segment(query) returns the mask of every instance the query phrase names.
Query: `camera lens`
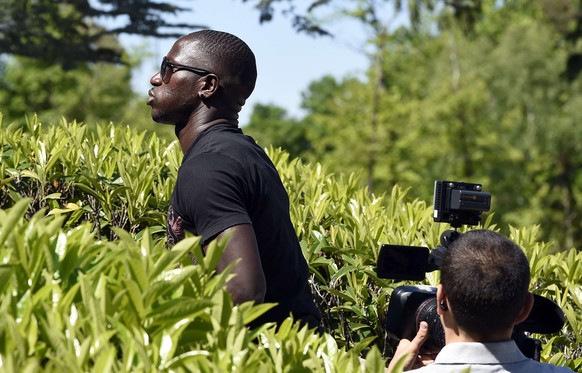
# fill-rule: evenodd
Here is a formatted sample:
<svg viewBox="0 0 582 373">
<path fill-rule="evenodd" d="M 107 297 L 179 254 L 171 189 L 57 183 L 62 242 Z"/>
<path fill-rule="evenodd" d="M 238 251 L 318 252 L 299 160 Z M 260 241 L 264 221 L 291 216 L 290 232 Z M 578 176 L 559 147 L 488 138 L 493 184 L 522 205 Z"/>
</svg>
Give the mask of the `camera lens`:
<svg viewBox="0 0 582 373">
<path fill-rule="evenodd" d="M 416 314 L 416 330 L 418 330 L 421 321 L 427 321 L 429 336 L 423 345 L 423 351 L 430 352 L 437 352 L 445 346 L 445 339 L 444 330 L 441 323 L 440 318 L 437 312 L 437 302 L 435 297 L 431 297 L 422 302 L 417 309 Z"/>
</svg>

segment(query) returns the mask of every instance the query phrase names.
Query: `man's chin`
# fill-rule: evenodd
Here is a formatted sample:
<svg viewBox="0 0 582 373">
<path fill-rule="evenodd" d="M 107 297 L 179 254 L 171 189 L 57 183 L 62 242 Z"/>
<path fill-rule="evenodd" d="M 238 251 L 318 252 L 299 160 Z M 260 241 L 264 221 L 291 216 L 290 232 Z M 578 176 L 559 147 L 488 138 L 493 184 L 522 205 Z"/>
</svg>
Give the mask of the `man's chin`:
<svg viewBox="0 0 582 373">
<path fill-rule="evenodd" d="M 152 109 L 151 117 L 153 121 L 159 124 L 172 125 L 174 124 L 167 118 L 163 118 L 165 117 L 157 115 L 156 114 Z"/>
<path fill-rule="evenodd" d="M 173 126 L 174 124 L 168 121 L 164 121 L 156 120 L 156 119 L 152 117 L 152 118 L 157 124 L 164 125 L 169 125 Z"/>
</svg>

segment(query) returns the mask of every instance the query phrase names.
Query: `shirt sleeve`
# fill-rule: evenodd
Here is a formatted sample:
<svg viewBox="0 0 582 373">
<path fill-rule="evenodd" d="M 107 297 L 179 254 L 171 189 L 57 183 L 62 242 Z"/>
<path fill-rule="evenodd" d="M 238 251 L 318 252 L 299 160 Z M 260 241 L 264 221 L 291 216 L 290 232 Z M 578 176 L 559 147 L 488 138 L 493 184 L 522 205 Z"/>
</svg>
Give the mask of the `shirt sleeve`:
<svg viewBox="0 0 582 373">
<path fill-rule="evenodd" d="M 192 233 L 202 236 L 202 245 L 206 244 L 223 231 L 235 225 L 251 223 L 247 207 L 248 202 L 246 198 L 248 187 L 241 165 L 234 160 L 218 154 L 201 154 L 183 164 L 180 169 L 176 185 L 174 210 L 189 223 L 186 227 L 191 226 Z"/>
</svg>

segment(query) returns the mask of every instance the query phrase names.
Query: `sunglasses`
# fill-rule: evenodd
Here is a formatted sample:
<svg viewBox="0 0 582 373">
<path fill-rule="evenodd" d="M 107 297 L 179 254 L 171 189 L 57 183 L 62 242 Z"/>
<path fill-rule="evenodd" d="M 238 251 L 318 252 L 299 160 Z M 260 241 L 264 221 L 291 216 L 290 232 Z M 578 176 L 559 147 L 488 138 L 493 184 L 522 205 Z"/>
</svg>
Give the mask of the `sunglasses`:
<svg viewBox="0 0 582 373">
<path fill-rule="evenodd" d="M 166 55 L 162 61 L 160 69 L 160 75 L 162 80 L 164 84 L 168 84 L 173 73 L 180 70 L 184 70 L 192 72 L 202 76 L 208 75 L 213 73 L 207 70 L 202 69 L 180 64 L 170 62 Z"/>
</svg>

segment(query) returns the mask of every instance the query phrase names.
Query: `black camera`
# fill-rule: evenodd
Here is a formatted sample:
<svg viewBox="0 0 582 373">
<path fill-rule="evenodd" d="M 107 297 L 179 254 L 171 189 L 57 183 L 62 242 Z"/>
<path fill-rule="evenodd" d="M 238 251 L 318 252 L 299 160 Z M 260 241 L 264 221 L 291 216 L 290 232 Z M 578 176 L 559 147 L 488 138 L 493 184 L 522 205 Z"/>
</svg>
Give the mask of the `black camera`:
<svg viewBox="0 0 582 373">
<path fill-rule="evenodd" d="M 426 321 L 429 326 L 429 339 L 422 345 L 425 352 L 438 352 L 445 344 L 444 331 L 436 310 L 436 287 L 405 285 L 393 290 L 386 315 L 386 329 L 390 336 L 395 341 L 405 338 L 410 340 L 415 336 L 421 321 Z M 377 264 L 377 277 L 399 280 L 423 281 L 426 273 L 440 269 L 442 258 L 448 246 L 462 234 L 456 230 L 447 230 L 440 237 L 440 245 L 431 250 L 426 247 L 385 244 L 381 247 Z M 435 222 L 445 222 L 456 228 L 466 225 L 479 225 L 481 212 L 490 211 L 491 193 L 483 192 L 480 184 L 446 181 L 435 181 L 433 208 L 433 217 Z M 534 306 L 528 318 L 514 328 L 513 338 L 525 356 L 539 360 L 541 345 L 540 341 L 529 337 L 527 333 L 553 333 L 559 331 L 564 323 L 564 314 L 558 305 L 546 298 L 534 294 Z"/>
<path fill-rule="evenodd" d="M 429 338 L 423 345 L 423 351 L 430 353 L 437 353 L 445 344 L 445 337 L 443 328 L 436 310 L 437 305 L 436 298 L 436 287 L 417 285 L 406 285 L 395 288 L 391 295 L 386 316 L 386 329 L 392 338 L 396 341 L 404 338 L 410 340 L 414 338 L 422 320 L 426 321 L 429 327 Z M 564 315 L 559 306 L 547 298 L 534 294 L 534 305 L 527 319 L 521 323 L 515 326 L 512 337 L 524 355 L 539 361 L 541 349 L 541 341 L 528 336 L 529 333 L 548 334 L 560 331 L 564 323 Z"/>
<path fill-rule="evenodd" d="M 491 198 L 491 194 L 487 192 L 483 192 L 481 184 L 476 184 L 448 181 L 435 181 L 434 189 L 433 212 L 433 217 L 435 222 L 444 222 L 448 223 L 453 227 L 458 228 L 464 225 L 479 225 L 481 213 L 490 209 Z"/>
<path fill-rule="evenodd" d="M 377 273 L 379 277 L 392 279 L 422 281 L 425 277 L 425 273 L 440 269 L 440 264 L 447 246 L 461 235 L 457 230 L 447 230 L 440 237 L 440 246 L 436 247 L 431 251 L 426 247 L 396 245 L 386 244 L 382 245 L 378 258 Z M 453 228 L 458 228 L 464 225 L 475 225 L 479 224 L 482 212 L 489 211 L 491 202 L 491 193 L 483 192 L 481 184 L 437 180 L 434 185 L 433 218 L 435 222 L 448 222 Z"/>
</svg>

